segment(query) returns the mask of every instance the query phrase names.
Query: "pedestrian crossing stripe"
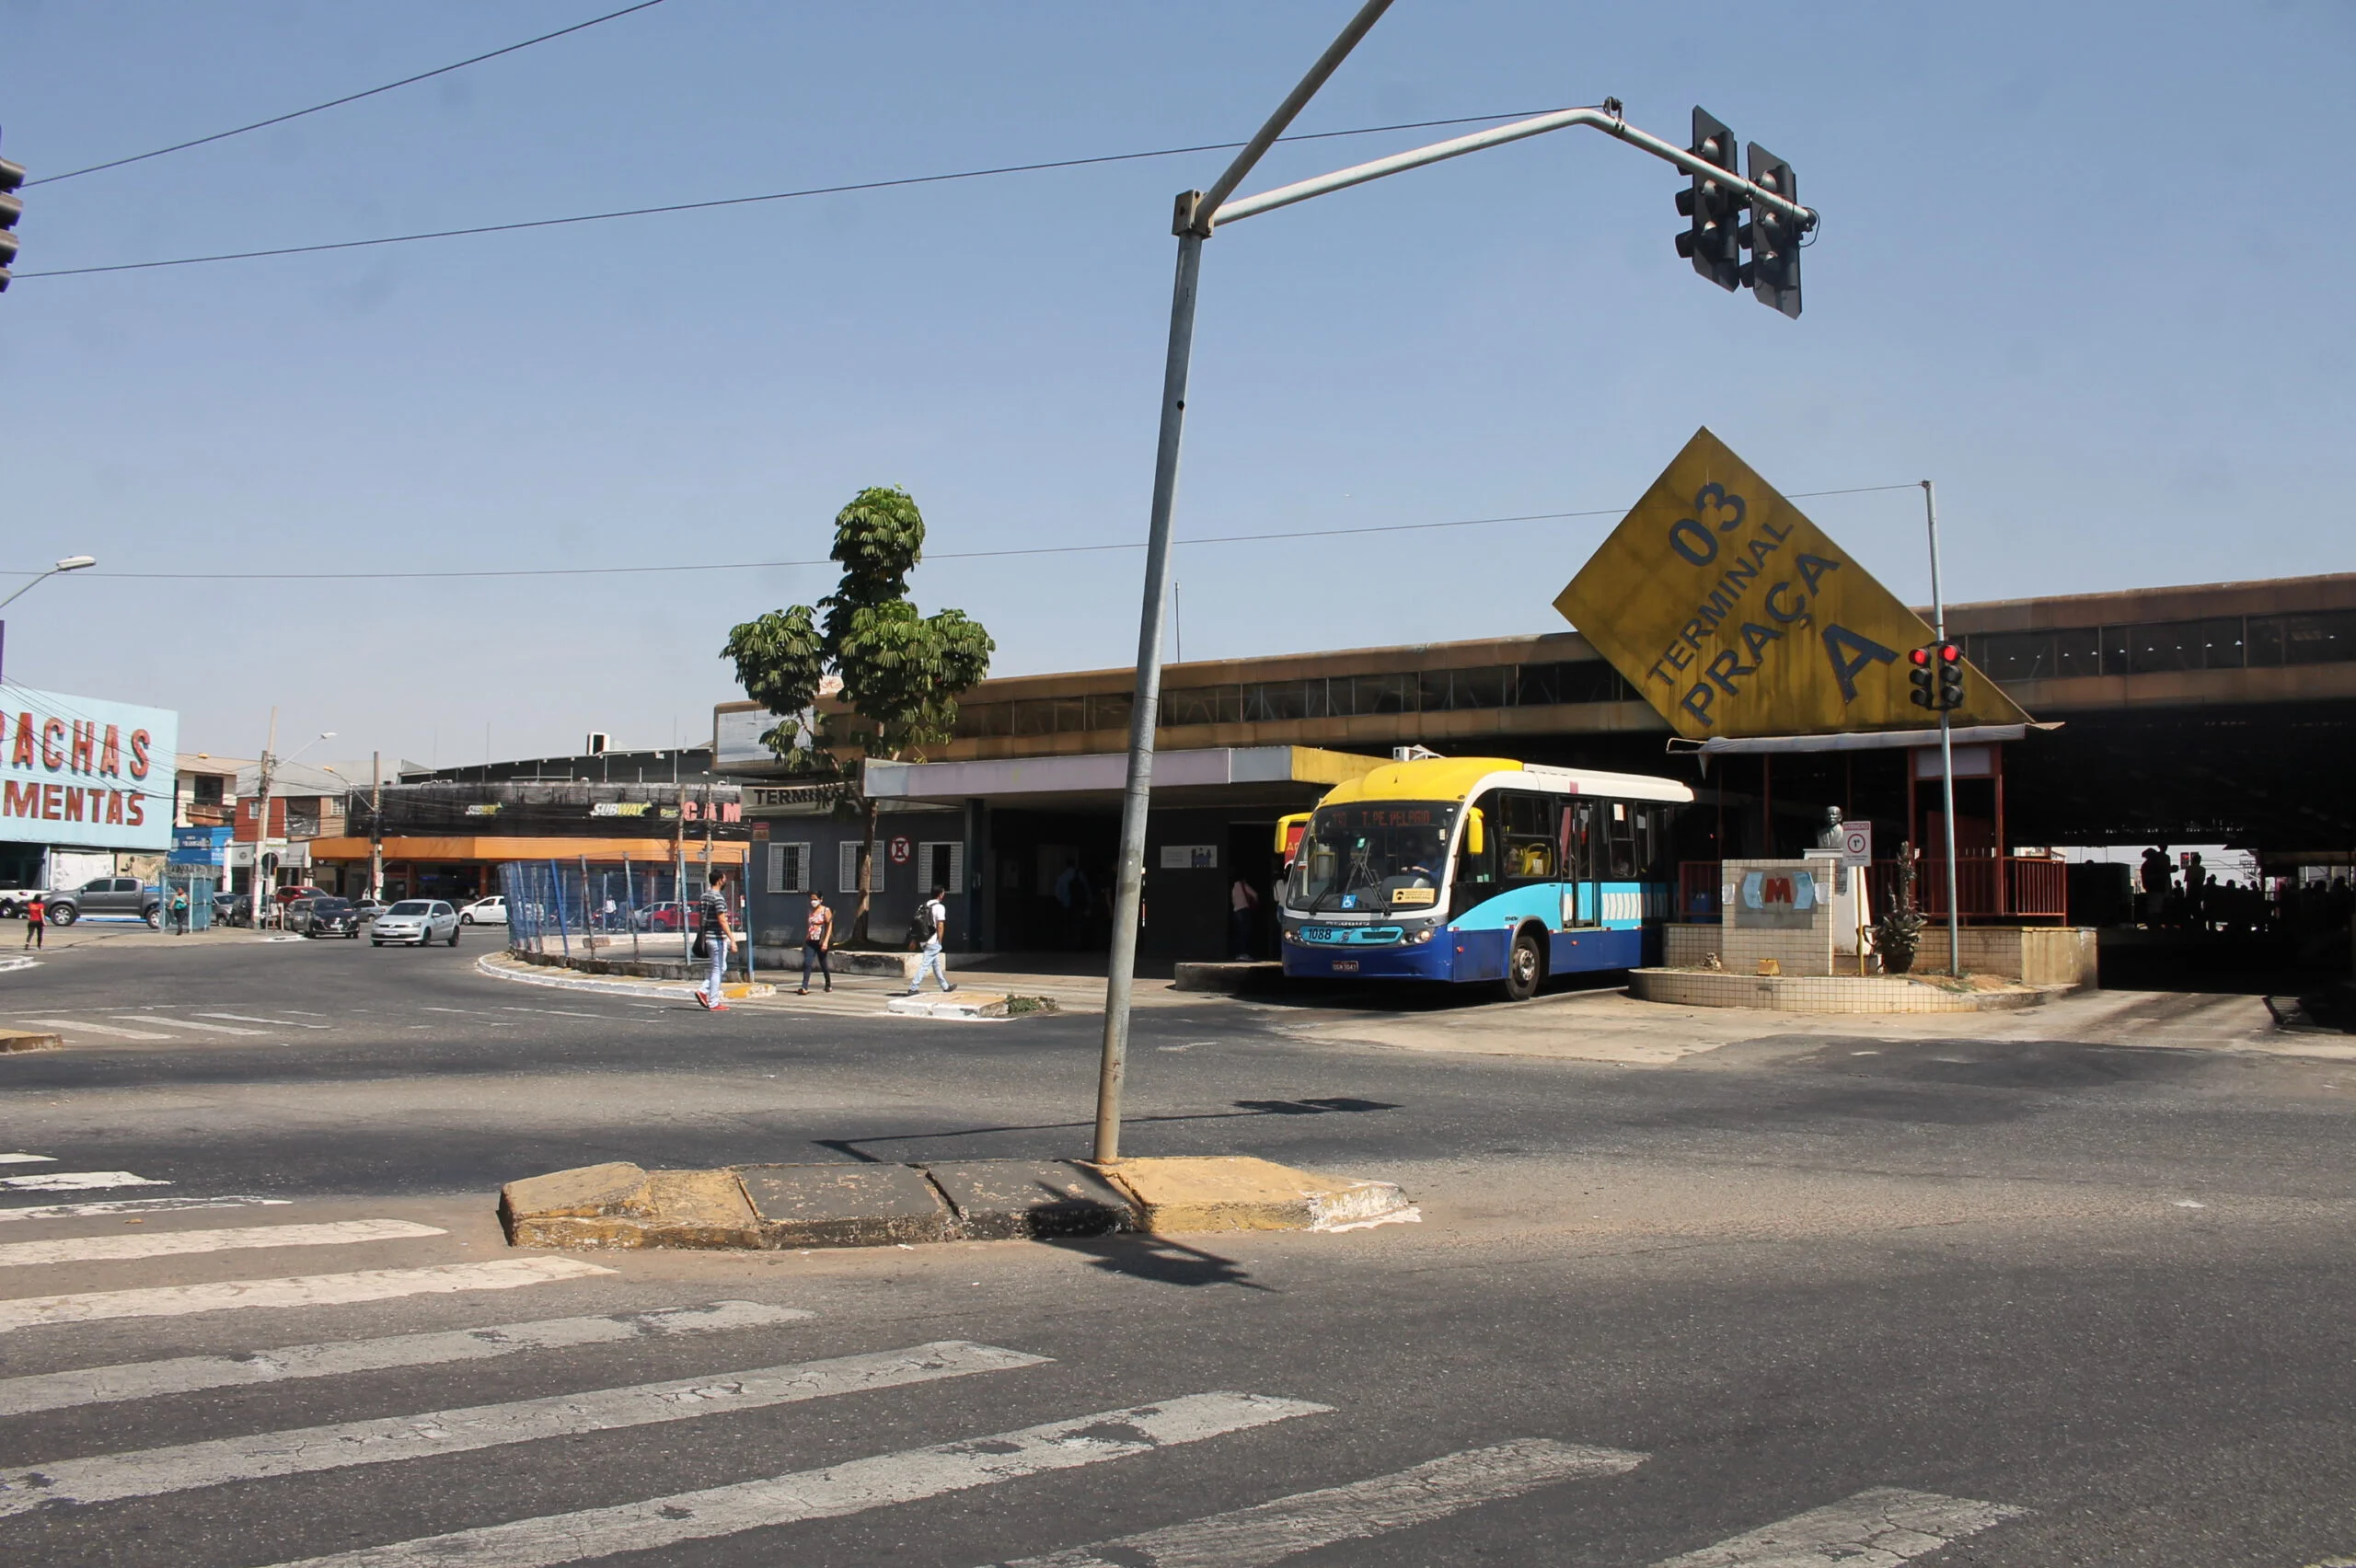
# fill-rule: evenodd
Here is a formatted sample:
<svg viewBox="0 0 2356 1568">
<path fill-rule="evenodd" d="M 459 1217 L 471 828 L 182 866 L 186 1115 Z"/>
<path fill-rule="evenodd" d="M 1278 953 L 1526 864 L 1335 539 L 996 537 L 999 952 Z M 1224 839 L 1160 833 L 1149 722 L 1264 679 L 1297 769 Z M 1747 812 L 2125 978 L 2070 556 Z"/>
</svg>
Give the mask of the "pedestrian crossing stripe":
<svg viewBox="0 0 2356 1568">
<path fill-rule="evenodd" d="M 954 1340 L 889 1351 L 436 1412 L 199 1442 L 167 1447 L 47 1462 L 0 1474 L 0 1518 L 47 1507 L 117 1501 L 276 1477 L 346 1469 L 676 1421 L 1045 1364 L 1044 1356 Z"/>
<path fill-rule="evenodd" d="M 0 1268 L 74 1262 L 114 1261 L 237 1250 L 362 1243 L 447 1235 L 443 1228 L 407 1221 L 367 1219 L 360 1220 L 200 1230 L 162 1231 L 144 1234 L 81 1237 L 0 1244 Z"/>
<path fill-rule="evenodd" d="M 20 1152 L 0 1153 L 0 1164 L 52 1163 L 55 1162 L 55 1157 Z"/>
<path fill-rule="evenodd" d="M 127 1029 L 115 1025 L 74 1019 L 25 1019 L 18 1021 L 52 1030 L 87 1032 L 137 1041 L 154 1042 L 170 1040 L 170 1035 L 153 1032 Z"/>
<path fill-rule="evenodd" d="M 0 1207 L 0 1222 L 92 1217 L 189 1210 L 255 1206 L 287 1206 L 293 1200 L 248 1194 L 225 1194 L 207 1197 L 182 1195 L 140 1199 L 102 1200 L 72 1204 Z"/>
<path fill-rule="evenodd" d="M 45 1172 L 22 1176 L 0 1177 L 0 1186 L 17 1191 L 91 1191 L 136 1186 L 171 1185 L 172 1182 L 144 1178 L 131 1172 L 118 1170 Z"/>
<path fill-rule="evenodd" d="M 816 1469 L 610 1506 L 529 1518 L 278 1564 L 273 1568 L 443 1568 L 495 1563 L 501 1568 L 538 1568 L 821 1518 L 838 1517 L 1036 1475 L 1144 1455 L 1306 1415 L 1331 1413 L 1332 1406 L 1255 1394 L 1220 1391 L 1193 1395 L 953 1442 L 873 1456 Z"/>
<path fill-rule="evenodd" d="M 482 1360 L 530 1352 L 766 1327 L 811 1319 L 815 1315 L 804 1309 L 738 1300 L 723 1300 L 702 1305 L 630 1313 L 514 1321 L 475 1329 L 294 1345 L 238 1355 L 191 1356 L 0 1379 L 0 1417 L 232 1387 Z"/>
<path fill-rule="evenodd" d="M 1662 1562 L 1656 1568 L 1884 1568 L 1945 1549 L 1955 1541 L 2028 1513 L 2025 1508 L 1898 1488 L 1877 1488 Z"/>
<path fill-rule="evenodd" d="M 245 1308 L 287 1308 L 340 1305 L 418 1295 L 520 1287 L 561 1280 L 615 1274 L 613 1269 L 566 1257 L 547 1257 L 276 1278 L 0 1299 L 0 1332 L 65 1323 L 181 1315 Z"/>
<path fill-rule="evenodd" d="M 1433 1522 L 1469 1508 L 1565 1481 L 1621 1475 L 1641 1464 L 1647 1456 L 1617 1449 L 1570 1445 L 1545 1439 L 1527 1439 L 1449 1456 L 1372 1480 L 1285 1497 L 1236 1511 L 999 1565 L 1005 1568 L 1262 1568 L 1299 1552 Z"/>
</svg>

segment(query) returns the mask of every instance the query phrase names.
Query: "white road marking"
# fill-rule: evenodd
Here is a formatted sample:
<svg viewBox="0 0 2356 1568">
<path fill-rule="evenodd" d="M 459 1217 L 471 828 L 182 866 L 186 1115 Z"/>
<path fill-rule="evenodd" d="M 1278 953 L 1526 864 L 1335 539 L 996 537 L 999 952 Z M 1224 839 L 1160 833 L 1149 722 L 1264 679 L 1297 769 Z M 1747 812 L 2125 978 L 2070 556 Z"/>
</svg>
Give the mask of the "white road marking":
<svg viewBox="0 0 2356 1568">
<path fill-rule="evenodd" d="M 2026 1508 L 1896 1488 L 1877 1488 L 1656 1564 L 1657 1568 L 1892 1568 L 2028 1512 Z"/>
<path fill-rule="evenodd" d="M 21 1152 L 0 1153 L 0 1164 L 55 1163 L 55 1157 L 51 1157 Z"/>
<path fill-rule="evenodd" d="M 97 1023 L 75 1019 L 26 1019 L 21 1021 L 54 1030 L 82 1032 L 141 1041 L 164 1041 L 172 1038 L 167 1034 L 125 1029 L 115 1025 Z"/>
<path fill-rule="evenodd" d="M 169 1447 L 49 1462 L 0 1474 L 0 1518 L 55 1505 L 97 1503 L 163 1494 L 258 1479 L 344 1469 L 762 1408 L 868 1390 L 1045 1364 L 1047 1358 L 967 1342 L 940 1342 L 897 1350 L 537 1399 L 207 1441 Z"/>
<path fill-rule="evenodd" d="M 243 1022 L 253 1022 L 271 1024 L 283 1028 L 302 1028 L 315 1030 L 331 1029 L 330 1025 L 299 1022 L 251 1015 L 232 1014 L 225 1012 L 200 1013 L 200 1017 Z M 284 1009 L 292 1012 L 296 1009 Z"/>
<path fill-rule="evenodd" d="M 600 1013 L 594 1013 L 573 1010 L 502 1005 L 502 1010 L 522 1011 L 549 1015 L 600 1020 L 623 1016 Z"/>
<path fill-rule="evenodd" d="M 176 1196 L 140 1199 L 96 1201 L 87 1203 L 29 1206 L 0 1207 L 0 1222 L 57 1219 L 245 1206 L 285 1206 L 294 1200 L 254 1195 L 221 1195 L 209 1197 Z"/>
<path fill-rule="evenodd" d="M 447 1235 L 443 1228 L 407 1221 L 367 1219 L 346 1221 L 84 1237 L 0 1244 L 0 1268 L 67 1262 L 110 1261 L 250 1249 L 359 1243 Z"/>
<path fill-rule="evenodd" d="M 71 1171 L 67 1172 L 49 1172 L 16 1177 L 0 1177 L 0 1187 L 24 1191 L 68 1191 L 100 1190 L 130 1186 L 167 1185 L 173 1183 L 168 1181 L 144 1178 L 127 1171 Z"/>
<path fill-rule="evenodd" d="M 1140 1455 L 1299 1416 L 1330 1412 L 1331 1406 L 1243 1393 L 1214 1392 L 1015 1430 L 975 1439 L 874 1456 L 818 1469 L 606 1507 L 525 1519 L 276 1565 L 280 1568 L 423 1568 L 424 1564 L 484 1568 L 538 1568 L 817 1518 L 837 1517 L 1047 1472 Z"/>
<path fill-rule="evenodd" d="M 194 1020 L 172 1018 L 151 1012 L 142 1012 L 135 1015 L 143 1021 L 155 1025 L 216 1033 L 247 1036 L 259 1035 L 265 1032 L 228 1024 L 204 1022 Z"/>
<path fill-rule="evenodd" d="M 511 1288 L 618 1272 L 603 1266 L 560 1257 L 526 1259 L 62 1295 L 0 1300 L 0 1332 L 52 1324 L 143 1317 L 175 1316 L 240 1308 L 282 1308 L 347 1304 L 424 1294 Z"/>
<path fill-rule="evenodd" d="M 1438 1520 L 1470 1507 L 1565 1481 L 1622 1474 L 1642 1463 L 1646 1456 L 1622 1450 L 1528 1439 L 1450 1455 L 1402 1471 L 1350 1484 L 1279 1498 L 1254 1506 L 1082 1547 L 1008 1562 L 1001 1568 L 1258 1568 L 1311 1550 Z"/>
<path fill-rule="evenodd" d="M 474 1329 L 289 1346 L 237 1355 L 192 1356 L 0 1379 L 0 1417 L 229 1387 L 493 1358 L 526 1352 L 768 1326 L 814 1317 L 810 1310 L 724 1299 L 700 1306 L 622 1314 L 517 1321 Z"/>
</svg>

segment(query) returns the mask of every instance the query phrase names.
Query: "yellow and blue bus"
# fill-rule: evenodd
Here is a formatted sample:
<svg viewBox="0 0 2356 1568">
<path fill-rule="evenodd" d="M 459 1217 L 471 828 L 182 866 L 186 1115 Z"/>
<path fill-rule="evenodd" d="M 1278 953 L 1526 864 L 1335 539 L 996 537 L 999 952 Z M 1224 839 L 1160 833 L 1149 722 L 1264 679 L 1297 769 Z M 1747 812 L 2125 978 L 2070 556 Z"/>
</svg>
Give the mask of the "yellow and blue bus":
<svg viewBox="0 0 2356 1568">
<path fill-rule="evenodd" d="M 1279 826 L 1280 836 L 1299 834 L 1281 895 L 1282 952 L 1288 976 L 1381 978 L 1497 984 L 1513 999 L 1528 998 L 1550 974 L 1624 969 L 1659 961 L 1660 927 L 1675 907 L 1674 871 L 1669 847 L 1670 814 L 1695 798 L 1683 783 L 1651 777 L 1542 767 L 1497 758 L 1426 758 L 1388 764 L 1331 790 L 1301 826 L 1297 817 Z"/>
</svg>

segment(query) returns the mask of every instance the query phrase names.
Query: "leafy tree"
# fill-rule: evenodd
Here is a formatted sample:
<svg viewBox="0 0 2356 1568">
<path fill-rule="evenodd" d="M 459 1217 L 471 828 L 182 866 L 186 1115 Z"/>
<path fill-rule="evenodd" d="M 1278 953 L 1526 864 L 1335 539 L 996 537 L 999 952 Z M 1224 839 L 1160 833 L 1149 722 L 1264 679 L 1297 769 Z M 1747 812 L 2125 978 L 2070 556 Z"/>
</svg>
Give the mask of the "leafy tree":
<svg viewBox="0 0 2356 1568">
<path fill-rule="evenodd" d="M 761 739 L 794 772 L 836 787 L 837 808 L 859 815 L 864 829 L 852 933 L 857 940 L 868 937 L 878 807 L 862 787 L 868 760 L 907 760 L 952 737 L 960 697 L 986 676 L 995 644 L 981 625 L 953 608 L 923 618 L 907 595 L 907 575 L 921 559 L 925 525 L 914 499 L 897 487 L 871 487 L 860 492 L 837 515 L 832 559 L 844 567 L 836 591 L 818 604 L 770 612 L 733 628 L 723 650 L 747 696 L 780 720 Z M 840 709 L 819 706 L 822 684 L 830 674 L 840 680 Z"/>
</svg>

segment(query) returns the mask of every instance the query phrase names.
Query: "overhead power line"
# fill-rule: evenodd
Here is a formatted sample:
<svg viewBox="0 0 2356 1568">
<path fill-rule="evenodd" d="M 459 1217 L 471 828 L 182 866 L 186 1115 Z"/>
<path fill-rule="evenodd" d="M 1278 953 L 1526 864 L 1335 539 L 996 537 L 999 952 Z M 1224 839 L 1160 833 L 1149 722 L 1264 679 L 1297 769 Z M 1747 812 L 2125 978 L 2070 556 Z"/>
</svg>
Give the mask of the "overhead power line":
<svg viewBox="0 0 2356 1568">
<path fill-rule="evenodd" d="M 339 241 L 101 265 L 16 272 L 17 280 L 87 275 L 344 250 L 733 207 L 828 195 L 943 183 L 1231 150 L 1245 144 L 1228 142 L 1034 162 L 594 213 Z M 1303 142 L 1527 118 L 1528 110 L 1303 133 L 1280 139 L 1287 142 Z"/>
<path fill-rule="evenodd" d="M 596 26 L 662 4 L 664 0 L 641 0 L 637 4 L 557 30 L 383 85 L 227 130 L 26 182 L 27 188 L 55 182 L 155 158 L 282 123 L 430 79 Z"/>
<path fill-rule="evenodd" d="M 128 580 L 182 582 L 214 581 L 389 581 L 650 575 L 826 566 L 830 558 L 604 567 L 483 569 L 436 571 L 295 572 L 212 571 L 196 572 L 87 571 L 81 575 Z M 1520 523 L 1625 515 L 1628 506 L 1417 523 L 1195 536 L 1173 541 L 1179 546 L 1207 546 L 1461 528 Z M 1126 551 L 1145 548 L 1144 540 L 1124 542 L 930 553 L 924 558 L 932 562 Z M 1790 493 L 1790 500 L 1919 489 L 1919 482 L 1908 482 Z"/>
</svg>

